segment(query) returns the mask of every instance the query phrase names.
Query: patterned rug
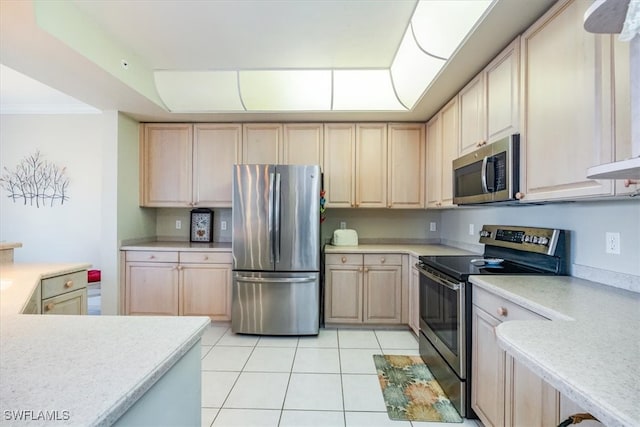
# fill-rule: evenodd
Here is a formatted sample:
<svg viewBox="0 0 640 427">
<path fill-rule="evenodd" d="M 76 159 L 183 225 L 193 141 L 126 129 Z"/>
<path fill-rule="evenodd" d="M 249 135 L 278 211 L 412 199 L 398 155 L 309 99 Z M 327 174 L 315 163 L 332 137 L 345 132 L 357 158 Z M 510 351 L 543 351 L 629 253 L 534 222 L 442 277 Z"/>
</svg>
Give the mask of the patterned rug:
<svg viewBox="0 0 640 427">
<path fill-rule="evenodd" d="M 419 356 L 373 355 L 374 360 L 389 419 L 396 420 L 450 422 L 461 423 L 463 420 L 449 400 L 428 368 Z"/>
</svg>

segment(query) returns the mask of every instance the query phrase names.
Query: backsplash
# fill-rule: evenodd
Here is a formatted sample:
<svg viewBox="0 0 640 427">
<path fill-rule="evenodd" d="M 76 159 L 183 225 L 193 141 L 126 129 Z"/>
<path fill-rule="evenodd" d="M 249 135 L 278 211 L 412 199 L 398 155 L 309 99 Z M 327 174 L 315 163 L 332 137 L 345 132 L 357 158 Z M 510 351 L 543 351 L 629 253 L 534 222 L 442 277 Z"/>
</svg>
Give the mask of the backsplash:
<svg viewBox="0 0 640 427">
<path fill-rule="evenodd" d="M 189 241 L 190 237 L 190 213 L 191 209 L 169 208 L 158 208 L 156 213 L 157 235 L 157 240 L 180 241 Z M 214 224 L 213 237 L 214 242 L 231 242 L 232 213 L 231 209 L 214 209 L 213 220 Z M 180 229 L 176 229 L 176 221 L 180 221 L 181 225 Z M 222 230 L 222 221 L 226 222 L 226 230 Z"/>
</svg>

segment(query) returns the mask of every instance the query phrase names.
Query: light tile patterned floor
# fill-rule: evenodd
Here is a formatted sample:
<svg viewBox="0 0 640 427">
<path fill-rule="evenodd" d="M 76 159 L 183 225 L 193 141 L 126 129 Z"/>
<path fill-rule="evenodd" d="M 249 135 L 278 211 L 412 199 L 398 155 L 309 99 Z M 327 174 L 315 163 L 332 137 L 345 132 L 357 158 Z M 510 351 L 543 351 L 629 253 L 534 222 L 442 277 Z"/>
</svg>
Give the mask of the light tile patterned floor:
<svg viewBox="0 0 640 427">
<path fill-rule="evenodd" d="M 400 427 L 422 426 L 427 427 L 475 427 L 479 424 L 469 420 L 462 424 L 452 424 L 393 421 L 388 418 L 372 358 L 372 354 L 418 354 L 418 342 L 409 330 L 322 329 L 316 337 L 262 337 L 232 334 L 227 324 L 213 324 L 202 337 L 202 426 L 240 426 L 244 427 L 261 426 L 301 427 L 305 426 L 342 427 L 362 426 L 371 427 L 383 426 Z"/>
</svg>

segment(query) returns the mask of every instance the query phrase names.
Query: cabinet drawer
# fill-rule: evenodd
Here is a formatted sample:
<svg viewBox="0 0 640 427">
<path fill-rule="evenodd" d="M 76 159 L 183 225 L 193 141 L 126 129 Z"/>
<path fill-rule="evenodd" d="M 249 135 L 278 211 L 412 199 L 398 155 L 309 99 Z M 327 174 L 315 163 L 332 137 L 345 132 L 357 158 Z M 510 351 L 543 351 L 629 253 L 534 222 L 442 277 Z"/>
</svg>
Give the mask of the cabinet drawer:
<svg viewBox="0 0 640 427">
<path fill-rule="evenodd" d="M 232 254 L 229 252 L 179 252 L 179 259 L 180 263 L 209 263 L 228 264 L 232 263 Z"/>
<path fill-rule="evenodd" d="M 79 289 L 86 288 L 87 284 L 87 271 L 85 270 L 72 273 L 49 278 L 42 280 L 42 299 L 49 298 Z"/>
<path fill-rule="evenodd" d="M 126 251 L 126 261 L 158 262 L 178 262 L 179 258 L 178 252 L 166 251 Z"/>
<path fill-rule="evenodd" d="M 362 265 L 363 261 L 363 256 L 360 254 L 326 254 L 325 259 L 325 264 L 329 265 Z"/>
<path fill-rule="evenodd" d="M 495 318 L 501 321 L 520 320 L 549 320 L 540 315 L 501 297 L 493 294 L 483 289 L 474 286 L 473 291 L 473 304 L 477 306 Z"/>
<path fill-rule="evenodd" d="M 368 254 L 364 256 L 364 265 L 402 265 L 402 255 L 398 254 Z"/>
</svg>

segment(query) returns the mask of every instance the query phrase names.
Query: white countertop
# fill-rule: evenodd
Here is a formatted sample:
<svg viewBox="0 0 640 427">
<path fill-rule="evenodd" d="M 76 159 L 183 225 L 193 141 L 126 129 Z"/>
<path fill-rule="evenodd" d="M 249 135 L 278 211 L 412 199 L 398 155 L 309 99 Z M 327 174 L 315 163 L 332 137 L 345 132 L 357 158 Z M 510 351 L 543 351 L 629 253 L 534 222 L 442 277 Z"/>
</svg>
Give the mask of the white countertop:
<svg viewBox="0 0 640 427">
<path fill-rule="evenodd" d="M 640 426 L 640 322 L 640 294 L 572 277 L 560 276 L 471 276 L 470 280 L 474 285 L 488 290 L 554 321 L 508 321 L 498 326 L 496 332 L 499 344 L 515 358 L 608 426 Z"/>
<path fill-rule="evenodd" d="M 123 245 L 120 249 L 124 250 L 147 251 L 151 250 L 156 251 L 188 251 L 223 252 L 227 252 L 231 251 L 231 242 L 224 242 L 202 243 L 179 241 L 151 241 L 147 242 Z"/>
<path fill-rule="evenodd" d="M 415 256 L 428 255 L 473 255 L 474 253 L 461 249 L 438 244 L 425 244 L 421 245 L 413 244 L 363 244 L 356 246 L 343 246 L 325 245 L 324 250 L 325 253 L 401 253 Z"/>
<path fill-rule="evenodd" d="M 76 316 L 56 315 L 26 315 L 18 314 L 41 279 L 47 277 L 86 268 L 88 264 L 15 264 L 0 268 L 0 278 L 4 283 L 11 282 L 10 286 L 1 291 L 2 313 L 0 323 L 0 425 L 16 425 L 13 421 L 6 419 L 5 411 L 58 411 L 61 418 L 68 410 L 68 420 L 45 422 L 37 419 L 20 425 L 38 425 L 108 426 L 121 416 L 196 343 L 210 322 L 209 317 Z"/>
</svg>

